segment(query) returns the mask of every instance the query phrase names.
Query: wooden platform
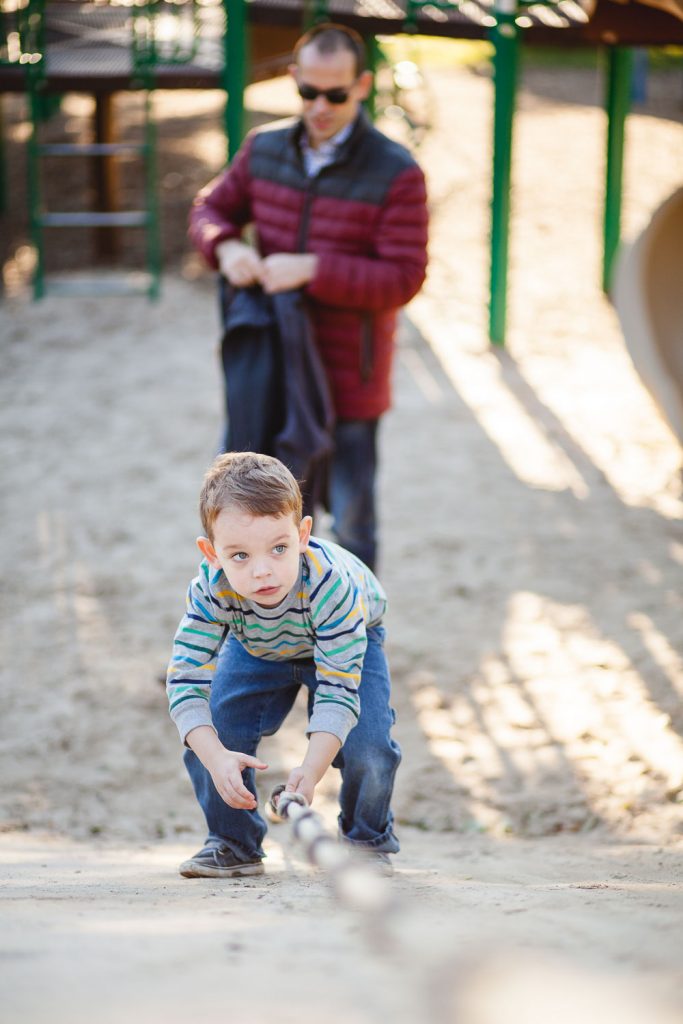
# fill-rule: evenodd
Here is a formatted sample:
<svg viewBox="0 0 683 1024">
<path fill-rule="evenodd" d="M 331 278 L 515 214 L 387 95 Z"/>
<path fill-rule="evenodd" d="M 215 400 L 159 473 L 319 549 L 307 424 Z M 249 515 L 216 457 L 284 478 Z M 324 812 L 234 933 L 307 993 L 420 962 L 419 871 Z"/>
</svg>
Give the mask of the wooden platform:
<svg viewBox="0 0 683 1024">
<path fill-rule="evenodd" d="M 458 8 L 442 9 L 438 5 L 425 4 L 409 21 L 406 0 L 329 0 L 330 19 L 353 27 L 363 35 L 387 35 L 413 31 L 423 35 L 467 39 L 485 39 L 495 23 L 493 0 L 465 0 Z M 558 32 L 562 31 L 562 42 L 579 43 L 588 18 L 581 4 L 575 0 L 561 0 L 553 9 L 538 4 L 520 13 L 526 31 L 525 38 L 529 43 L 556 44 L 560 42 Z M 251 0 L 248 5 L 250 23 L 293 24 L 301 17 L 301 3 L 296 0 Z"/>
<path fill-rule="evenodd" d="M 46 36 L 46 88 L 50 91 L 114 92 L 139 86 L 134 73 L 131 49 L 130 8 L 82 3 L 77 0 L 52 0 L 47 7 Z M 644 45 L 683 44 L 683 20 L 640 3 L 619 4 L 611 0 L 560 0 L 555 6 L 532 5 L 521 12 L 517 22 L 524 27 L 524 43 L 547 45 Z M 408 17 L 408 0 L 328 0 L 330 19 L 354 27 L 364 36 L 389 35 L 410 31 L 429 36 L 469 39 L 485 39 L 494 23 L 493 0 L 466 0 L 456 9 L 427 4 Z M 250 27 L 250 80 L 261 81 L 285 70 L 294 41 L 301 32 L 304 7 L 302 0 L 247 0 L 247 16 Z M 159 63 L 154 69 L 154 84 L 160 88 L 224 88 L 224 17 L 221 2 L 199 8 L 200 23 L 195 54 L 183 63 Z M 25 73 L 19 66 L 0 66 L 0 91 L 24 91 Z"/>
<path fill-rule="evenodd" d="M 80 3 L 75 0 L 53 0 L 48 4 L 46 22 L 46 87 L 48 91 L 113 92 L 138 86 L 133 65 L 129 8 Z M 483 40 L 493 24 L 493 0 L 467 0 L 460 9 L 443 10 L 428 4 L 408 23 L 405 0 L 330 0 L 329 9 L 331 19 L 352 26 L 365 36 L 396 34 L 410 29 L 426 35 Z M 250 75 L 252 82 L 270 77 L 285 70 L 294 42 L 301 33 L 304 6 L 301 0 L 248 0 L 247 15 L 250 28 Z M 224 17 L 220 3 L 199 8 L 200 23 L 195 54 L 183 63 L 157 63 L 154 72 L 154 84 L 159 88 L 224 88 Z M 587 18 L 576 0 L 561 0 L 558 9 L 536 6 L 522 16 L 528 43 L 580 43 Z M 0 91 L 24 91 L 26 75 L 20 66 L 0 66 Z"/>
<path fill-rule="evenodd" d="M 107 7 L 70 0 L 54 0 L 48 5 L 46 15 L 45 64 L 46 88 L 49 92 L 81 91 L 110 93 L 140 87 L 141 82 L 135 71 L 132 49 L 131 9 L 123 7 Z M 199 8 L 199 30 L 195 41 L 196 51 L 186 60 L 164 63 L 163 59 L 154 66 L 153 80 L 156 87 L 165 89 L 188 88 L 224 88 L 224 19 L 221 4 Z M 299 21 L 291 26 L 254 24 L 251 35 L 252 81 L 262 80 L 283 71 L 289 61 L 293 45 L 300 33 Z M 25 71 L 19 66 L 0 66 L 0 91 L 23 91 L 25 87 Z M 180 36 L 181 50 L 186 43 L 188 55 L 193 41 L 191 31 L 185 40 Z"/>
</svg>

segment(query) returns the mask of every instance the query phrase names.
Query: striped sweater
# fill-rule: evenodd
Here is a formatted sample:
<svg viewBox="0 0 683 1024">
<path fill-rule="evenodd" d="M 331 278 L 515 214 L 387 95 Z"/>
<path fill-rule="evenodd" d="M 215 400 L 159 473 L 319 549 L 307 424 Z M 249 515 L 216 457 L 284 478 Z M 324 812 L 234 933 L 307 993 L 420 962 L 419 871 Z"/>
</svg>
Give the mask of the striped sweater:
<svg viewBox="0 0 683 1024">
<path fill-rule="evenodd" d="M 386 609 L 386 595 L 373 573 L 351 553 L 333 543 L 312 537 L 305 553 L 301 556 L 299 578 L 285 599 L 275 607 L 263 607 L 233 591 L 224 573 L 204 560 L 188 591 L 185 614 L 177 630 L 167 680 L 170 713 L 183 741 L 191 729 L 212 723 L 209 703 L 210 689 L 220 649 L 230 633 L 251 655 L 268 660 L 314 659 L 318 684 L 307 733 L 322 731 L 336 735 L 342 743 L 358 719 L 360 707 L 358 689 L 367 641 L 366 628 L 379 623 Z"/>
</svg>

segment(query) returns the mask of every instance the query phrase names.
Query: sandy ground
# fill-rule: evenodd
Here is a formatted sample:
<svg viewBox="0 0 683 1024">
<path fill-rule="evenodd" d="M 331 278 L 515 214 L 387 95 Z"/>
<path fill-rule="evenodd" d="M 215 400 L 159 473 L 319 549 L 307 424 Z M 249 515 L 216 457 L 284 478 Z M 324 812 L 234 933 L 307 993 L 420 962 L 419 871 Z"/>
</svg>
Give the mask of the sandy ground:
<svg viewBox="0 0 683 1024">
<path fill-rule="evenodd" d="M 118 299 L 29 302 L 25 285 L 27 251 L 18 249 L 4 264 L 0 451 L 3 465 L 2 630 L 2 1020 L 12 1021 L 303 1021 L 454 1021 L 481 1024 L 588 1021 L 669 1024 L 682 1010 L 683 748 L 682 501 L 680 451 L 627 358 L 614 312 L 598 288 L 604 122 L 599 76 L 587 71 L 526 71 L 517 124 L 508 345 L 495 353 L 486 344 L 487 213 L 491 83 L 485 74 L 453 69 L 428 76 L 432 128 L 419 151 L 429 176 L 433 218 L 430 279 L 405 316 L 396 368 L 396 407 L 383 424 L 382 578 L 390 596 L 389 644 L 404 761 L 394 803 L 404 847 L 393 882 L 399 906 L 391 920 L 368 922 L 339 907 L 325 878 L 305 865 L 283 825 L 270 832 L 267 876 L 235 884 L 180 880 L 175 866 L 203 837 L 159 680 L 195 561 L 196 492 L 220 431 L 221 399 L 215 361 L 217 322 L 212 279 L 186 250 L 168 269 L 160 303 Z M 683 140 L 680 75 L 652 76 L 649 99 L 629 120 L 624 231 L 631 238 L 680 181 Z M 167 113 L 185 125 L 196 108 L 205 121 L 191 143 L 209 175 L 220 163 L 217 97 L 171 96 Z M 266 746 L 265 795 L 303 751 L 303 711 L 297 706 L 286 729 Z M 261 117 L 287 112 L 292 94 L 277 81 L 250 91 Z M 168 176 L 179 141 L 162 124 L 162 164 Z M 318 808 L 333 822 L 336 778 L 323 785 Z"/>
</svg>

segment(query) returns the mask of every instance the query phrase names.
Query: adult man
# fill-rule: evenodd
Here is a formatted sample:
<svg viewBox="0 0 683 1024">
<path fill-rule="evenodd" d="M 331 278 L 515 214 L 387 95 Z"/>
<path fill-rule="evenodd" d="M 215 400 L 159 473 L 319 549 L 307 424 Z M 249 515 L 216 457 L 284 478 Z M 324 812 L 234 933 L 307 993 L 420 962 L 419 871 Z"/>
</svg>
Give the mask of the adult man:
<svg viewBox="0 0 683 1024">
<path fill-rule="evenodd" d="M 328 494 L 337 539 L 373 569 L 376 559 L 375 474 L 378 419 L 390 405 L 390 377 L 397 312 L 421 287 L 426 269 L 427 214 L 424 175 L 407 151 L 371 126 L 360 106 L 369 94 L 373 77 L 364 67 L 364 45 L 359 35 L 346 27 L 330 24 L 316 26 L 298 41 L 290 69 L 303 103 L 300 120 L 249 135 L 229 168 L 198 195 L 190 215 L 190 235 L 196 247 L 238 289 L 259 283 L 267 294 L 302 288 L 314 326 L 316 343 L 329 379 L 336 416 L 335 449 L 329 473 Z M 244 227 L 254 225 L 257 249 L 240 240 Z"/>
</svg>

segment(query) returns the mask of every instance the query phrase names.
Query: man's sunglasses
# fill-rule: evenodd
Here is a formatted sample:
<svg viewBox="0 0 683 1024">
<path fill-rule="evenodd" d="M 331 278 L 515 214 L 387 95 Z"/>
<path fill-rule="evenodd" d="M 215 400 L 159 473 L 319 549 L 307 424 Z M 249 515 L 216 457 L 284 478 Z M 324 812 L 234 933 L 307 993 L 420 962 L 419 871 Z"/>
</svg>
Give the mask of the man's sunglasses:
<svg viewBox="0 0 683 1024">
<path fill-rule="evenodd" d="M 339 105 L 346 103 L 348 101 L 351 87 L 347 88 L 340 87 L 323 90 L 318 89 L 306 83 L 298 83 L 297 86 L 300 97 L 306 101 L 313 101 L 322 95 L 330 104 Z"/>
</svg>

